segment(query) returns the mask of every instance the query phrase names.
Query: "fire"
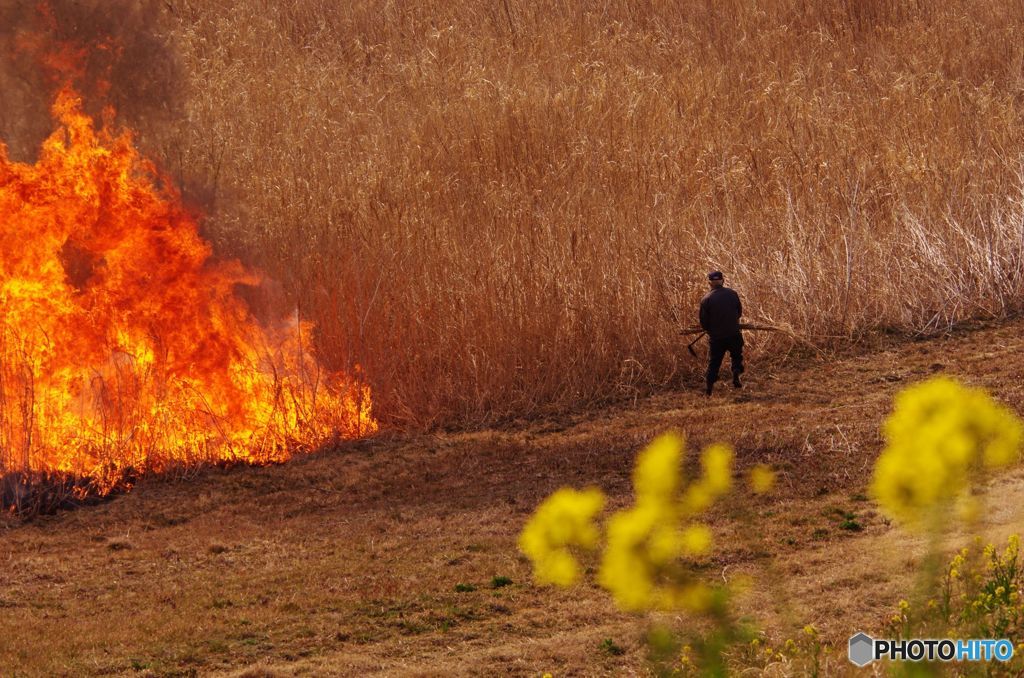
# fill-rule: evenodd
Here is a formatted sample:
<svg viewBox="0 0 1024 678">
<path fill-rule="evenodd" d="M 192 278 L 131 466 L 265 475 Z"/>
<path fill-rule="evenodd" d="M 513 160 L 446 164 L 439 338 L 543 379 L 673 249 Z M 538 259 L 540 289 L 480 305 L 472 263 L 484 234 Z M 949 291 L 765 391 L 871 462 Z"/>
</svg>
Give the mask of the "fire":
<svg viewBox="0 0 1024 678">
<path fill-rule="evenodd" d="M 261 464 L 285 461 L 296 451 L 313 449 L 337 436 L 353 438 L 376 432 L 369 389 L 356 374 L 328 374 L 320 367 L 310 345 L 311 325 L 296 320 L 279 328 L 262 328 L 235 292 L 237 285 L 259 283 L 240 263 L 216 261 L 177 193 L 135 149 L 130 133 L 98 129 L 71 88 L 63 88 L 52 107 L 58 128 L 45 142 L 35 165 L 12 162 L 0 140 L 0 476 L 58 475 L 86 479 L 87 491 L 103 494 L 129 483 L 135 474 L 163 472 L 200 463 L 244 462 Z"/>
</svg>

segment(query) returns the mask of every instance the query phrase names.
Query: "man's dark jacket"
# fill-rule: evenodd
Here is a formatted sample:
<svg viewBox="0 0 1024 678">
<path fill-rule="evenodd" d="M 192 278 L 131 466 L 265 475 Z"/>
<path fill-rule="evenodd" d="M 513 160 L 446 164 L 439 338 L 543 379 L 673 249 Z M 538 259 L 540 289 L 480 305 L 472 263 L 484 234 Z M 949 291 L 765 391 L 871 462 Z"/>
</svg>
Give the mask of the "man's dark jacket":
<svg viewBox="0 0 1024 678">
<path fill-rule="evenodd" d="M 700 305 L 700 325 L 708 334 L 711 339 L 727 339 L 740 334 L 740 325 L 739 320 L 742 314 L 742 307 L 739 296 L 734 290 L 726 287 L 719 287 L 712 290 L 702 298 Z"/>
</svg>

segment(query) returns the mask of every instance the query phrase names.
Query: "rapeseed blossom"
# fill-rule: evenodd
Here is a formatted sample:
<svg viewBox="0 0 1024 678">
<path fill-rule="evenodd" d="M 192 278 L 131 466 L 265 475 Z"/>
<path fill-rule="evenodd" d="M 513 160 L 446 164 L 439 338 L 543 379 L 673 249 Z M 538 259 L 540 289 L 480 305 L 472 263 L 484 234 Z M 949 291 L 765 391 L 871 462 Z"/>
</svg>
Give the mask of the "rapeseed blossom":
<svg viewBox="0 0 1024 678">
<path fill-rule="evenodd" d="M 700 524 L 692 524 L 683 530 L 681 543 L 683 551 L 688 555 L 698 556 L 707 554 L 711 549 L 713 537 L 711 531 L 706 525 Z"/>
<path fill-rule="evenodd" d="M 616 513 L 608 522 L 606 547 L 598 576 L 599 583 L 611 593 L 620 608 L 626 610 L 667 609 L 704 610 L 712 596 L 708 588 L 685 577 L 676 564 L 681 557 L 702 555 L 711 551 L 712 539 L 710 529 L 698 522 L 685 523 L 731 489 L 732 449 L 725 445 L 713 445 L 706 449 L 701 459 L 703 476 L 686 486 L 683 480 L 681 466 L 685 445 L 684 439 L 676 434 L 667 434 L 657 439 L 639 455 L 634 475 L 635 505 Z"/>
<path fill-rule="evenodd" d="M 766 494 L 772 490 L 776 481 L 775 473 L 771 468 L 765 465 L 757 465 L 750 471 L 749 480 L 751 488 L 755 494 Z"/>
<path fill-rule="evenodd" d="M 694 518 L 732 488 L 733 449 L 722 443 L 708 447 L 701 456 L 702 474 L 687 484 L 681 471 L 686 443 L 680 434 L 671 433 L 658 437 L 639 455 L 632 475 L 635 499 L 633 505 L 611 515 L 605 526 L 605 546 L 596 580 L 611 593 L 620 609 L 636 611 L 660 609 L 706 610 L 715 602 L 716 590 L 702 582 L 681 562 L 684 557 L 699 557 L 711 552 L 713 537 L 709 527 Z M 599 489 L 580 492 L 564 487 L 543 502 L 525 526 L 519 540 L 520 550 L 532 560 L 538 582 L 568 586 L 577 580 L 581 570 L 571 548 L 595 549 L 601 536 L 594 520 L 606 501 Z"/>
<path fill-rule="evenodd" d="M 638 457 L 633 475 L 635 502 L 633 507 L 616 512 L 607 524 L 607 543 L 598 576 L 599 583 L 611 592 L 620 608 L 628 610 L 641 610 L 659 606 L 656 586 L 657 572 L 677 559 L 682 550 L 678 526 L 680 517 L 678 502 L 684 442 L 679 435 L 666 434 L 653 441 Z"/>
<path fill-rule="evenodd" d="M 1012 638 L 1019 637 L 1024 624 L 1024 610 L 1021 606 L 1021 588 L 1024 583 L 1024 572 L 1019 559 L 1020 539 L 1019 535 L 1011 535 L 1005 548 L 1000 551 L 994 543 L 986 543 L 977 535 L 971 547 L 964 547 L 949 561 L 942 576 L 934 582 L 931 596 L 922 607 L 904 600 L 899 601 L 898 609 L 892 618 L 892 630 L 904 637 L 921 636 L 922 632 L 931 633 L 942 624 L 947 624 L 945 635 L 952 638 L 979 637 Z M 1010 670 L 1011 675 L 1020 675 L 1019 661 Z"/>
<path fill-rule="evenodd" d="M 984 390 L 966 387 L 948 377 L 938 377 L 904 390 L 896 398 L 894 410 L 884 425 L 886 445 L 876 465 L 871 491 L 890 516 L 917 525 L 935 510 L 962 496 L 984 469 L 1007 465 L 1018 458 L 1023 433 L 1021 421 L 1010 409 L 992 399 Z"/>
<path fill-rule="evenodd" d="M 643 451 L 638 456 L 633 474 L 633 480 L 636 503 L 657 506 L 666 506 L 677 493 L 681 480 L 680 468 L 685 444 L 681 436 L 674 434 L 666 434 L 657 438 Z"/>
<path fill-rule="evenodd" d="M 543 502 L 525 526 L 519 538 L 520 550 L 530 558 L 534 565 L 538 582 L 569 586 L 579 578 L 579 564 L 569 548 L 574 546 L 594 550 L 601 535 L 593 519 L 603 509 L 605 498 L 602 492 L 594 487 L 581 492 L 570 488 L 564 488 L 554 493 Z"/>
</svg>

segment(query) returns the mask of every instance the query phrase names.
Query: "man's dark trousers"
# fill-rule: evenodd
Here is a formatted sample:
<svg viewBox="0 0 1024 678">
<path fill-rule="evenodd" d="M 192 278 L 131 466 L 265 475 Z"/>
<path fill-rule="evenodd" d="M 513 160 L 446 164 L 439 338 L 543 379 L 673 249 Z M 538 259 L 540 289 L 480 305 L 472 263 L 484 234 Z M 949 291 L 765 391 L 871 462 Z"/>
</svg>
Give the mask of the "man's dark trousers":
<svg viewBox="0 0 1024 678">
<path fill-rule="evenodd" d="M 709 337 L 710 348 L 708 369 L 706 378 L 709 389 L 718 379 L 719 372 L 726 352 L 730 354 L 732 372 L 735 381 L 744 370 L 743 361 L 743 351 L 744 341 L 741 333 L 725 338 L 717 338 Z"/>
</svg>

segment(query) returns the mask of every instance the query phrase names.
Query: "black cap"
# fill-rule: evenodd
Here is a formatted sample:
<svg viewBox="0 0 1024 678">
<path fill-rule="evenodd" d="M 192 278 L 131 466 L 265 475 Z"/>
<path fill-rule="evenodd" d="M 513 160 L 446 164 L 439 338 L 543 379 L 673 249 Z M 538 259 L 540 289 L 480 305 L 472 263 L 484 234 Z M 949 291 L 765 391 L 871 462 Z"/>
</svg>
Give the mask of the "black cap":
<svg viewBox="0 0 1024 678">
<path fill-rule="evenodd" d="M 708 281 L 713 281 L 724 280 L 724 277 L 721 271 L 716 271 L 709 272 L 708 277 Z"/>
</svg>

